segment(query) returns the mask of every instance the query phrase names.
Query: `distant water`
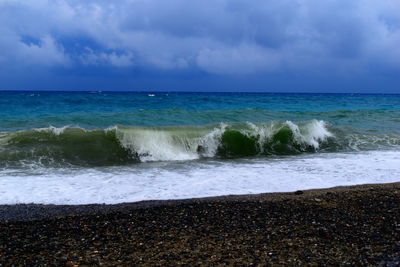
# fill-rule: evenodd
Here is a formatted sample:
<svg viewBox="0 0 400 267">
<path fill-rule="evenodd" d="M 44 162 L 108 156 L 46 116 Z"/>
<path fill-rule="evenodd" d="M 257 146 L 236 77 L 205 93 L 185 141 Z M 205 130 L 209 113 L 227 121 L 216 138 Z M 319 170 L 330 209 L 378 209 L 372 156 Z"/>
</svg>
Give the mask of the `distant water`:
<svg viewBox="0 0 400 267">
<path fill-rule="evenodd" d="M 58 204 L 113 203 L 151 199 L 184 198 L 234 194 L 285 191 L 353 184 L 400 181 L 400 95 L 320 94 L 193 93 L 132 93 L 88 92 L 0 92 L 0 204 L 23 203 L 54 203 Z"/>
</svg>

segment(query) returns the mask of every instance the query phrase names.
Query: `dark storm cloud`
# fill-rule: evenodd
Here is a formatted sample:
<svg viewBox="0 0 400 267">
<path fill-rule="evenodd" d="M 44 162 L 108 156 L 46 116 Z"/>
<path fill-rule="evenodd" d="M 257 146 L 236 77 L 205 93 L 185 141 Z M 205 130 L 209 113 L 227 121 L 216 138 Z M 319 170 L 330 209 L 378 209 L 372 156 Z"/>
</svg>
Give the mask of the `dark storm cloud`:
<svg viewBox="0 0 400 267">
<path fill-rule="evenodd" d="M 40 0 L 24 1 L 2 0 L 0 4 L 0 70 L 20 70 L 34 66 L 46 70 L 54 68 L 74 69 L 103 67 L 156 72 L 176 72 L 180 73 L 198 71 L 219 76 L 256 75 L 287 73 L 291 75 L 308 75 L 327 73 L 334 75 L 369 75 L 378 65 L 381 73 L 399 73 L 400 65 L 400 2 L 395 0 L 389 1 L 374 1 L 370 0 L 352 1 L 339 0 L 333 1 L 290 0 L 273 1 L 217 0 L 213 1 L 185 0 L 156 1 L 151 0 L 91 1 Z"/>
</svg>

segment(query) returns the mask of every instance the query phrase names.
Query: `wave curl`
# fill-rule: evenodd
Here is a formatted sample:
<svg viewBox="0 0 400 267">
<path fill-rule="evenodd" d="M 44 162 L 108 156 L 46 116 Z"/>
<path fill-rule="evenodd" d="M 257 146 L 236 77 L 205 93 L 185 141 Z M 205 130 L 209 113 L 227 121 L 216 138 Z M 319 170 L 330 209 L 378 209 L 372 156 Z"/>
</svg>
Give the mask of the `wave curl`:
<svg viewBox="0 0 400 267">
<path fill-rule="evenodd" d="M 400 145 L 400 137 L 395 135 L 367 135 L 344 129 L 336 128 L 321 120 L 312 120 L 304 122 L 278 121 L 273 121 L 265 123 L 224 123 L 200 126 L 160 127 L 137 127 L 117 126 L 105 129 L 87 130 L 82 128 L 65 126 L 61 128 L 52 127 L 21 131 L 0 133 L 0 165 L 7 165 L 28 162 L 35 162 L 47 165 L 64 164 L 94 166 L 109 165 L 117 165 L 151 161 L 192 160 L 202 158 L 233 158 L 255 156 L 291 155 L 309 152 L 326 152 L 366 150 Z"/>
</svg>

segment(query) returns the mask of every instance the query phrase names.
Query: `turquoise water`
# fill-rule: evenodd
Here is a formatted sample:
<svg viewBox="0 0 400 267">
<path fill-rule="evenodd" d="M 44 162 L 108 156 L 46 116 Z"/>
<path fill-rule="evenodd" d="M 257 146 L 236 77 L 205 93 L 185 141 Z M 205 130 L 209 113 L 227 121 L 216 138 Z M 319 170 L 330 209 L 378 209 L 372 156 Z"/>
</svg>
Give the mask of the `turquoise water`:
<svg viewBox="0 0 400 267">
<path fill-rule="evenodd" d="M 105 92 L 0 92 L 0 116 L 0 166 L 26 166 L 27 162 L 43 164 L 47 166 L 65 166 L 69 165 L 88 166 L 121 165 L 152 161 L 191 160 L 195 159 L 214 158 L 268 157 L 276 155 L 298 155 L 307 153 L 395 149 L 400 145 L 400 95 L 308 94 L 205 93 L 127 93 Z"/>
<path fill-rule="evenodd" d="M 348 94 L 274 94 L 228 93 L 151 93 L 81 92 L 6 92 L 2 91 L 0 95 L 0 131 L 12 131 L 46 127 L 50 126 L 61 127 L 68 125 L 77 126 L 88 129 L 105 128 L 116 125 L 133 126 L 153 126 L 202 125 L 223 122 L 264 122 L 274 120 L 284 120 L 303 121 L 313 119 L 324 120 L 335 125 L 351 127 L 357 129 L 400 134 L 400 95 L 370 95 Z"/>
<path fill-rule="evenodd" d="M 128 201 L 214 196 L 218 195 L 286 191 L 365 183 L 395 182 L 400 180 L 400 95 L 300 94 L 206 93 L 127 93 L 105 92 L 0 92 L 0 204 L 27 203 L 81 204 L 90 203 L 116 203 Z"/>
</svg>

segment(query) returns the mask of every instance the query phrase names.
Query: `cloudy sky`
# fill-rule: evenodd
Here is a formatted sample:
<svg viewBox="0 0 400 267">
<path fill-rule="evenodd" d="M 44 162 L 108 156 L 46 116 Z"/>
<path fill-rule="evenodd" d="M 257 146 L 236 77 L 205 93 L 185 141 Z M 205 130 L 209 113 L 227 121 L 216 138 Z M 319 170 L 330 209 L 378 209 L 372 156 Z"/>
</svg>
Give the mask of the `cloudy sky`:
<svg viewBox="0 0 400 267">
<path fill-rule="evenodd" d="M 117 0 L 113 1 L 69 0 L 0 0 L 0 90 L 96 90 L 237 91 L 310 92 L 357 92 L 400 93 L 400 0 L 278 0 L 167 0 Z"/>
</svg>

